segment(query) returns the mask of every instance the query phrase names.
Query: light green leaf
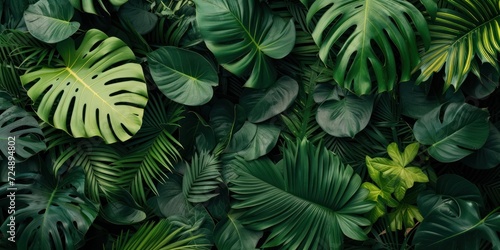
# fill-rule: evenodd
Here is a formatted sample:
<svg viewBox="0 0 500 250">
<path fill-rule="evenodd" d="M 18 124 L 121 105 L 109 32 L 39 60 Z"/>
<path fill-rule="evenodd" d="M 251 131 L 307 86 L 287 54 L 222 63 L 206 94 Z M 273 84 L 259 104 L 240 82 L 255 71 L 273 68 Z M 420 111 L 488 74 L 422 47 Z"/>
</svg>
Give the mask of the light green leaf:
<svg viewBox="0 0 500 250">
<path fill-rule="evenodd" d="M 414 222 L 416 221 L 420 222 L 424 219 L 419 210 L 417 206 L 410 204 L 404 203 L 400 203 L 393 211 L 388 214 L 388 218 L 390 223 L 390 229 L 393 231 L 399 230 L 403 230 L 403 228 L 409 229 L 414 227 L 416 223 Z"/>
<path fill-rule="evenodd" d="M 186 105 L 195 106 L 205 104 L 212 98 L 213 92 L 212 86 L 218 86 L 218 78 L 217 73 L 210 63 L 202 56 L 195 52 L 175 47 L 163 47 L 153 52 L 148 55 L 149 67 L 153 78 L 155 82 L 164 95 L 176 102 Z"/>
<path fill-rule="evenodd" d="M 488 119 L 489 115 L 487 110 L 480 109 L 468 104 L 451 103 L 436 108 L 421 118 L 415 123 L 414 128 L 415 138 L 422 144 L 429 145 L 428 152 L 432 157 L 441 162 L 452 162 L 457 161 L 473 153 L 484 145 L 488 137 L 489 124 Z"/>
<path fill-rule="evenodd" d="M 295 80 L 287 76 L 283 76 L 275 82 L 275 84 L 264 90 L 249 90 L 240 98 L 240 103 L 247 112 L 248 121 L 254 123 L 258 123 L 266 120 L 276 115 L 281 113 L 291 106 L 298 94 L 299 86 Z"/>
<path fill-rule="evenodd" d="M 296 143 L 291 143 L 283 150 L 284 171 L 282 175 L 277 166 L 268 159 L 264 158 L 248 162 L 241 159 L 235 162 L 234 170 L 238 177 L 231 180 L 230 190 L 234 193 L 232 197 L 237 201 L 231 207 L 243 213 L 239 219 L 245 227 L 255 230 L 267 230 L 271 233 L 262 247 L 275 247 L 285 244 L 286 248 L 295 249 L 317 249 L 327 246 L 331 249 L 341 249 L 344 235 L 356 240 L 363 240 L 367 238 L 361 227 L 370 224 L 368 220 L 361 215 L 373 209 L 373 203 L 365 199 L 369 191 L 361 187 L 361 179 L 352 168 L 341 163 L 338 157 L 323 146 L 317 147 L 304 140 Z"/>
<path fill-rule="evenodd" d="M 70 21 L 74 13 L 74 9 L 67 0 L 40 0 L 34 4 L 30 5 L 23 15 L 29 32 L 36 38 L 47 43 L 57 43 L 69 37 L 75 33 L 81 25 L 75 21 Z"/>
<path fill-rule="evenodd" d="M 1 158 L 5 159 L 5 163 L 9 157 L 13 157 L 16 162 L 20 162 L 25 160 L 39 152 L 46 149 L 46 144 L 42 141 L 43 137 L 43 134 L 36 119 L 28 114 L 25 110 L 13 104 L 10 96 L 4 92 L 0 92 L 0 151 L 2 154 Z M 13 146 L 14 150 L 9 150 L 9 146 Z M 9 152 L 15 152 L 12 156 Z"/>
<path fill-rule="evenodd" d="M 99 4 L 96 9 L 95 0 L 69 0 L 69 1 L 73 6 L 75 8 L 79 10 L 84 12 L 99 15 L 102 9 L 103 10 L 107 13 L 109 14 L 109 12 L 106 8 L 106 4 L 102 1 L 106 1 L 108 2 L 112 5 L 116 7 L 119 7 L 129 1 L 127 0 L 96 0 Z"/>
<path fill-rule="evenodd" d="M 218 249 L 237 250 L 245 250 L 256 249 L 256 246 L 263 233 L 261 232 L 250 230 L 244 227 L 238 219 L 241 215 L 241 213 L 230 212 L 227 217 L 219 222 L 216 227 L 214 231 L 215 244 Z"/>
<path fill-rule="evenodd" d="M 366 164 L 376 170 L 381 172 L 382 179 L 385 179 L 383 186 L 388 185 L 393 185 L 396 198 L 400 201 L 403 199 L 407 189 L 412 188 L 415 182 L 428 182 L 429 180 L 427 176 L 419 167 L 407 166 L 414 158 L 418 150 L 418 143 L 411 144 L 406 148 L 404 153 L 402 155 L 397 147 L 397 143 L 391 143 L 388 147 L 388 151 L 391 159 L 377 157 L 377 158 L 366 157 Z"/>
<path fill-rule="evenodd" d="M 139 130 L 142 124 L 143 109 L 147 102 L 147 90 L 142 69 L 139 64 L 128 61 L 135 60 L 135 56 L 130 48 L 118 38 L 108 36 L 99 30 L 91 29 L 86 34 L 78 49 L 75 49 L 75 44 L 72 39 L 68 39 L 58 44 L 57 48 L 64 61 L 64 67 L 53 68 L 45 67 L 22 75 L 21 80 L 24 86 L 28 88 L 28 95 L 34 101 L 36 113 L 41 119 L 57 128 L 65 131 L 74 137 L 88 137 L 99 136 L 107 143 L 113 143 L 117 141 L 126 141 Z"/>
<path fill-rule="evenodd" d="M 373 81 L 378 87 L 378 92 L 390 91 L 398 81 L 408 81 L 412 70 L 419 62 L 418 50 L 416 38 L 418 34 L 424 44 L 428 44 L 430 39 L 426 21 L 420 11 L 408 1 L 400 0 L 316 0 L 311 5 L 307 14 L 308 24 L 318 13 L 322 13 L 314 28 L 312 35 L 316 44 L 320 46 L 319 56 L 323 62 L 327 63 L 333 47 L 338 47 L 334 57 L 333 77 L 340 86 L 348 89 L 358 95 L 370 94 Z"/>
<path fill-rule="evenodd" d="M 237 155 L 241 156 L 246 160 L 253 160 L 258 158 L 268 153 L 273 149 L 277 142 L 279 137 L 280 131 L 278 127 L 272 125 L 262 124 L 253 124 L 249 122 L 245 122 L 245 123 L 241 129 L 235 133 L 233 137 L 226 150 L 227 153 L 234 153 Z"/>
<path fill-rule="evenodd" d="M 333 136 L 338 137 L 353 137 L 367 126 L 372 113 L 374 102 L 373 95 L 359 97 L 346 91 L 338 90 L 338 100 L 332 100 L 322 103 L 318 109 L 316 115 L 316 121 L 324 131 Z"/>
<path fill-rule="evenodd" d="M 281 59 L 290 53 L 295 43 L 295 29 L 293 20 L 286 21 L 278 16 L 273 15 L 268 7 L 258 1 L 250 0 L 194 0 L 196 7 L 196 17 L 198 27 L 207 46 L 222 66 L 235 75 L 242 76 L 251 75 L 244 86 L 252 88 L 266 88 L 272 85 L 276 79 L 276 73 L 272 63 L 272 59 Z"/>
</svg>

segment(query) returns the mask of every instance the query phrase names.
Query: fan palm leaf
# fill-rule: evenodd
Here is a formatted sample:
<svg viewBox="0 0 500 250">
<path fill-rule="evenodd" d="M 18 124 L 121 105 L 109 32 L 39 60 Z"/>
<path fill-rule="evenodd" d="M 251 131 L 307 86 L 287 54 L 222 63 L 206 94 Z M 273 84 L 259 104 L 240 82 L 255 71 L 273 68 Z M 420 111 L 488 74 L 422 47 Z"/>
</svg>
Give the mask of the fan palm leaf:
<svg viewBox="0 0 500 250">
<path fill-rule="evenodd" d="M 296 143 L 291 143 L 284 151 L 284 173 L 280 174 L 280 169 L 269 160 L 263 159 L 247 162 L 240 160 L 235 163 L 234 169 L 238 177 L 231 180 L 230 190 L 235 194 L 231 195 L 236 201 L 231 208 L 244 211 L 239 220 L 250 229 L 259 230 L 271 230 L 270 234 L 263 247 L 271 247 L 283 245 L 285 249 L 316 249 L 321 248 L 340 249 L 342 245 L 343 235 L 356 240 L 365 240 L 366 236 L 360 226 L 366 226 L 370 224 L 368 220 L 360 215 L 367 212 L 373 208 L 373 204 L 365 199 L 369 191 L 361 187 L 361 179 L 352 168 L 341 163 L 338 157 L 322 146 L 316 147 L 305 139 Z"/>
</svg>

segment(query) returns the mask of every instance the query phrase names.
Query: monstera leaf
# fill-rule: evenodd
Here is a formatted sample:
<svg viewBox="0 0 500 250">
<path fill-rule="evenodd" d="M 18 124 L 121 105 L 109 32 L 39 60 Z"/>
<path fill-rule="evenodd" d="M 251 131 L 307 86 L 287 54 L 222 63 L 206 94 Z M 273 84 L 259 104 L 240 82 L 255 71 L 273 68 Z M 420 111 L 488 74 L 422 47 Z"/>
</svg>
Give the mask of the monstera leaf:
<svg viewBox="0 0 500 250">
<path fill-rule="evenodd" d="M 438 161 L 445 162 L 451 162 L 459 160 L 471 154 L 484 145 L 488 137 L 489 130 L 488 115 L 488 111 L 480 109 L 468 104 L 451 103 L 448 105 L 442 105 L 434 109 L 421 118 L 415 123 L 414 129 L 415 138 L 421 143 L 425 145 L 430 145 L 428 149 L 429 154 Z"/>
<path fill-rule="evenodd" d="M 39 249 L 43 250 L 56 249 L 72 249 L 82 243 L 83 237 L 98 214 L 98 206 L 85 197 L 83 193 L 84 189 L 85 176 L 83 171 L 79 168 L 74 168 L 63 176 L 56 177 L 46 172 L 41 172 L 44 174 L 32 173 L 23 174 L 16 177 L 17 196 L 15 196 L 16 206 L 15 218 L 17 225 L 17 229 L 16 241 L 18 249 Z M 7 187 L 11 186 L 4 185 L 0 190 L 2 197 L 5 197 L 5 193 L 10 194 Z M 10 220 L 6 220 L 2 226 L 2 231 L 5 232 L 7 224 Z"/>
<path fill-rule="evenodd" d="M 500 24 L 500 6 L 497 0 L 470 1 L 466 0 L 456 0 L 452 1 L 446 1 L 457 10 L 445 9 L 440 9 L 437 13 L 437 17 L 431 21 L 429 26 L 432 36 L 432 41 L 429 49 L 423 53 L 421 62 L 417 68 L 421 71 L 416 83 L 419 83 L 426 80 L 444 67 L 445 81 L 443 91 L 445 91 L 452 85 L 456 91 L 460 87 L 472 69 L 477 66 L 475 60 L 476 56 L 484 63 L 488 63 L 498 68 L 497 54 L 500 52 L 500 34 L 497 29 Z"/>
<path fill-rule="evenodd" d="M 272 59 L 281 59 L 290 53 L 295 43 L 295 31 L 293 20 L 286 21 L 278 16 L 273 15 L 268 7 L 254 0 L 195 0 L 197 24 L 207 46 L 217 59 L 220 64 L 229 71 L 239 76 L 250 74 L 245 86 L 253 88 L 266 88 L 272 85 L 276 79 L 276 73 L 272 64 Z"/>
<path fill-rule="evenodd" d="M 100 4 L 98 5 L 97 9 L 95 4 L 96 0 L 69 0 L 69 1 L 73 6 L 74 7 L 86 13 L 99 14 L 100 7 L 101 8 L 108 13 L 109 13 L 107 9 L 105 4 L 108 3 L 116 7 L 120 6 L 129 1 L 127 0 L 98 0 L 96 1 Z"/>
<path fill-rule="evenodd" d="M 356 240 L 363 240 L 367 238 L 360 226 L 366 226 L 371 223 L 361 215 L 373 209 L 373 203 L 365 200 L 369 191 L 361 187 L 361 179 L 352 168 L 341 163 L 338 157 L 323 146 L 317 147 L 305 140 L 296 143 L 291 143 L 283 152 L 284 173 L 282 174 L 279 168 L 269 160 L 264 158 L 248 162 L 241 159 L 235 163 L 234 167 L 237 178 L 231 180 L 230 189 L 233 193 L 232 197 L 237 201 L 231 207 L 243 213 L 239 219 L 243 225 L 250 229 L 257 230 L 269 230 L 270 234 L 262 248 L 272 247 L 284 244 L 291 249 L 341 249 L 344 235 Z"/>
<path fill-rule="evenodd" d="M 147 101 L 147 90 L 142 69 L 139 64 L 128 62 L 135 59 L 133 52 L 118 38 L 110 37 L 98 30 L 93 29 L 88 31 L 78 49 L 75 49 L 75 43 L 72 39 L 68 39 L 58 44 L 57 49 L 63 58 L 65 66 L 56 68 L 45 67 L 25 74 L 21 78 L 23 85 L 29 88 L 28 95 L 34 102 L 36 112 L 41 119 L 57 128 L 65 131 L 74 137 L 89 137 L 98 136 L 103 138 L 106 143 L 113 143 L 119 140 L 126 141 L 141 128 L 144 107 Z"/>
<path fill-rule="evenodd" d="M 319 57 L 326 63 L 333 46 L 339 46 L 340 50 L 336 52 L 333 77 L 341 86 L 361 95 L 370 93 L 374 80 L 377 84 L 379 92 L 392 90 L 394 85 L 398 81 L 404 81 L 409 80 L 411 71 L 419 62 L 419 58 L 416 37 L 418 33 L 425 45 L 429 43 L 429 33 L 426 22 L 421 12 L 409 2 L 404 0 L 317 0 L 312 3 L 307 14 L 307 20 L 310 24 L 316 13 L 323 13 L 316 25 L 312 34 L 314 41 L 320 46 Z M 398 67 L 401 73 L 397 78 Z M 323 9 L 330 6 L 327 10 Z"/>
<path fill-rule="evenodd" d="M 76 32 L 81 25 L 77 22 L 70 22 L 71 19 L 74 13 L 74 9 L 68 1 L 64 0 L 41 0 L 30 6 L 25 12 L 24 16 L 28 30 L 34 37 L 48 43 L 54 43 L 59 42 L 67 38 Z"/>
<path fill-rule="evenodd" d="M 43 134 L 36 119 L 28 114 L 25 110 L 13 104 L 10 96 L 4 92 L 0 92 L 0 150 L 5 159 L 12 157 L 17 161 L 22 161 L 43 150 L 47 147 L 42 140 Z M 14 150 L 9 150 L 9 146 L 13 146 Z M 16 152 L 13 156 L 9 152 Z"/>
</svg>

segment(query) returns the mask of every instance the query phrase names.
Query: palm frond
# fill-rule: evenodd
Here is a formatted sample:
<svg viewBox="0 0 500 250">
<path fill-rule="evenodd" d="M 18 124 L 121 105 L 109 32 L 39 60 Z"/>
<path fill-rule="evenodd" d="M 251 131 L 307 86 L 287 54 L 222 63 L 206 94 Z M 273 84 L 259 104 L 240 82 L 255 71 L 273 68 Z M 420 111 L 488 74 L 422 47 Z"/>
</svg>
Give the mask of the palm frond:
<svg viewBox="0 0 500 250">
<path fill-rule="evenodd" d="M 124 167 L 119 180 L 124 185 L 130 187 L 133 197 L 145 203 L 146 195 L 144 183 L 156 194 L 158 193 L 155 186 L 154 180 L 162 181 L 166 176 L 165 171 L 173 171 L 174 165 L 181 157 L 178 149 L 183 147 L 173 135 L 177 129 L 179 121 L 182 119 L 183 106 L 167 100 L 162 94 L 152 94 L 146 107 L 142 126 L 136 135 L 124 144 L 128 152 L 118 163 Z"/>
<path fill-rule="evenodd" d="M 13 64 L 17 67 L 22 67 L 27 68 L 43 64 L 50 65 L 55 57 L 56 51 L 54 47 L 39 41 L 28 33 L 15 30 L 6 30 L 0 34 L 0 60 L 4 62 L 9 62 Z"/>
<path fill-rule="evenodd" d="M 173 250 L 190 249 L 209 249 L 209 245 L 192 244 L 191 242 L 199 238 L 204 237 L 204 235 L 200 234 L 185 236 L 195 229 L 193 228 L 186 230 L 182 227 L 176 228 L 172 222 L 166 219 L 163 219 L 157 222 L 150 221 L 141 226 L 133 235 L 130 231 L 122 232 L 112 246 L 112 250 L 152 250 L 169 249 Z"/>
<path fill-rule="evenodd" d="M 222 181 L 221 178 L 221 165 L 219 161 L 215 156 L 210 154 L 206 151 L 204 151 L 199 154 L 195 153 L 192 160 L 191 164 L 188 165 L 186 172 L 183 178 L 183 192 L 189 202 L 198 203 L 205 202 L 219 194 L 214 192 L 214 191 Z"/>
<path fill-rule="evenodd" d="M 429 28 L 431 32 L 431 44 L 429 49 L 422 53 L 422 60 L 415 70 L 421 71 L 416 83 L 421 83 L 443 68 L 445 73 L 443 93 L 451 86 L 456 90 L 460 88 L 475 62 L 474 59 L 477 56 L 484 63 L 488 63 L 498 68 L 498 62 L 497 55 L 500 50 L 500 33 L 497 28 L 500 24 L 500 6 L 497 0 L 467 1 L 466 0 L 452 0 L 447 1 L 452 8 L 441 8 L 437 13 L 435 19 L 430 21 Z"/>
<path fill-rule="evenodd" d="M 26 92 L 22 86 L 19 77 L 19 73 L 14 64 L 6 61 L 0 62 L 0 91 L 5 91 L 12 97 L 18 101 L 22 101 L 21 99 L 25 100 L 28 99 Z"/>
</svg>

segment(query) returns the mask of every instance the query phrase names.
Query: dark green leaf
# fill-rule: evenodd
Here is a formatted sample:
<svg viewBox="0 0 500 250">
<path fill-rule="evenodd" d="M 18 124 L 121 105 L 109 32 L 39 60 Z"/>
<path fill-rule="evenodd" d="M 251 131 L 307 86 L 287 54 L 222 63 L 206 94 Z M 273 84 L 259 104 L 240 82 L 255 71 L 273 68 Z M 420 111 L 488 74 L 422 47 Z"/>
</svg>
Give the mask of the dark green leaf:
<svg viewBox="0 0 500 250">
<path fill-rule="evenodd" d="M 42 41 L 49 43 L 57 43 L 69 37 L 77 31 L 80 26 L 79 22 L 70 21 L 74 13 L 74 9 L 70 3 L 66 0 L 41 0 L 29 6 L 27 10 L 25 11 L 24 16 L 28 30 L 33 36 Z"/>
<path fill-rule="evenodd" d="M 227 100 L 222 100 L 215 103 L 210 112 L 210 124 L 218 140 L 229 143 L 234 133 L 241 129 L 241 128 L 245 122 L 245 116 L 244 109 L 239 105 L 235 105 Z"/>
<path fill-rule="evenodd" d="M 489 130 L 489 134 L 485 144 L 481 148 L 470 155 L 462 159 L 462 162 L 471 167 L 478 169 L 488 169 L 496 167 L 500 164 L 500 133 L 494 125 L 490 123 Z"/>
<path fill-rule="evenodd" d="M 218 249 L 231 250 L 245 250 L 256 249 L 256 246 L 263 233 L 261 232 L 250 230 L 244 227 L 238 219 L 242 214 L 232 212 L 227 215 L 227 217 L 219 222 L 216 227 L 214 232 L 215 240 L 215 244 Z"/>
<path fill-rule="evenodd" d="M 210 63 L 202 56 L 195 52 L 175 47 L 163 47 L 153 52 L 148 55 L 149 66 L 154 80 L 163 94 L 174 101 L 185 105 L 189 105 L 193 106 L 205 104 L 212 98 L 213 92 L 212 86 L 218 86 L 218 78 L 217 73 Z"/>
<path fill-rule="evenodd" d="M 415 138 L 421 143 L 425 145 L 429 145 L 428 151 L 431 156 L 437 160 L 443 162 L 452 162 L 457 161 L 472 153 L 484 145 L 488 137 L 488 131 L 489 127 L 488 118 L 489 116 L 488 111 L 474 107 L 468 104 L 450 103 L 451 104 L 441 106 L 434 109 L 421 118 L 415 123 L 414 128 Z"/>
<path fill-rule="evenodd" d="M 264 90 L 249 90 L 240 98 L 240 103 L 246 111 L 248 120 L 253 123 L 258 123 L 266 120 L 276 115 L 281 113 L 291 106 L 298 94 L 299 87 L 296 81 L 288 76 L 284 76 L 277 80 L 274 85 Z"/>
<path fill-rule="evenodd" d="M 155 26 L 158 20 L 158 16 L 150 12 L 151 8 L 151 4 L 149 2 L 141 0 L 130 0 L 121 6 L 119 10 L 119 14 L 122 19 L 129 22 L 132 26 L 139 34 L 143 35 L 151 31 Z"/>
<path fill-rule="evenodd" d="M 253 124 L 249 122 L 245 122 L 245 123 L 241 129 L 235 133 L 233 137 L 226 150 L 227 153 L 234 153 L 237 155 L 241 156 L 246 160 L 251 160 L 256 159 L 270 152 L 273 147 L 275 146 L 278 140 L 280 132 L 280 129 L 274 126 L 265 124 Z"/>
</svg>

